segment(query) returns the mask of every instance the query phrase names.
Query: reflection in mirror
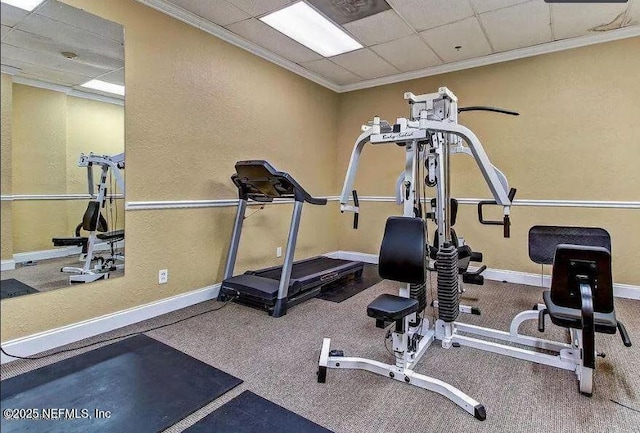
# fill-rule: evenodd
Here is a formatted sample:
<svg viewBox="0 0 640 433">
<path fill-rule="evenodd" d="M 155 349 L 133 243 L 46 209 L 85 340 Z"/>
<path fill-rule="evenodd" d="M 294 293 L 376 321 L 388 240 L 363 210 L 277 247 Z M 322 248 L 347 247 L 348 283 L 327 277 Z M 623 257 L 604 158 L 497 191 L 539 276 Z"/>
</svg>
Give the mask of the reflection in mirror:
<svg viewBox="0 0 640 433">
<path fill-rule="evenodd" d="M 66 287 L 74 283 L 87 283 L 124 275 L 124 194 L 125 190 L 124 125 L 124 38 L 122 26 L 54 0 L 15 2 L 1 1 L 2 37 L 2 200 L 2 253 L 1 298 L 6 299 Z"/>
</svg>

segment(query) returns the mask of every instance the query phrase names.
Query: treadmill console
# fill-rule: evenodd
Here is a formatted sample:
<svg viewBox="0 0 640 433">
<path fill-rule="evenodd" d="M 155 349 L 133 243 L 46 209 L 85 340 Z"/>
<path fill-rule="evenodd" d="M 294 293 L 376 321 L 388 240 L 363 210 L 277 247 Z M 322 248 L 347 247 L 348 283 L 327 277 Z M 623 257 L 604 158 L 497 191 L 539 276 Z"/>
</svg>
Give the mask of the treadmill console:
<svg viewBox="0 0 640 433">
<path fill-rule="evenodd" d="M 314 198 L 300 186 L 290 174 L 278 171 L 268 162 L 264 160 L 248 160 L 244 161 L 238 161 L 235 165 L 236 172 L 231 178 L 234 183 L 238 188 L 241 199 L 248 199 L 261 202 L 271 202 L 275 198 L 285 198 L 294 199 L 298 201 L 305 201 L 312 204 L 323 205 L 327 203 L 326 199 Z"/>
</svg>

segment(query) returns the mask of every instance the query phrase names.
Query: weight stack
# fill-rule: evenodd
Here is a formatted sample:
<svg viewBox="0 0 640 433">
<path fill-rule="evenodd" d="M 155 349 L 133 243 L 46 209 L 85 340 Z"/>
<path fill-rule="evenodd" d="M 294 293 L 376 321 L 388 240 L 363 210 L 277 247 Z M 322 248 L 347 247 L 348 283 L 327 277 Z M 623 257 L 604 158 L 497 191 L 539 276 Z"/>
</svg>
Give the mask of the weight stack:
<svg viewBox="0 0 640 433">
<path fill-rule="evenodd" d="M 446 243 L 438 252 L 436 260 L 437 280 L 438 310 L 440 319 L 446 322 L 452 322 L 456 320 L 458 316 L 459 310 L 458 273 L 458 257 L 457 248 Z"/>
</svg>

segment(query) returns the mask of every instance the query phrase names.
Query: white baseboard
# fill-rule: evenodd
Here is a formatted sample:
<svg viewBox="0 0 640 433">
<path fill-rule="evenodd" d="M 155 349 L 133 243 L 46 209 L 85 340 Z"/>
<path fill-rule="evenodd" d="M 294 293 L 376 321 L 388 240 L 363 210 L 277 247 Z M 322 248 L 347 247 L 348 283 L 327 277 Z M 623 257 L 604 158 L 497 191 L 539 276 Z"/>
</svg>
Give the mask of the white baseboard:
<svg viewBox="0 0 640 433">
<path fill-rule="evenodd" d="M 15 268 L 15 264 L 16 264 L 15 260 L 11 259 L 12 260 L 2 260 L 1 263 L 0 271 L 14 270 Z"/>
<path fill-rule="evenodd" d="M 36 251 L 21 253 L 17 253 L 13 255 L 15 263 L 19 263 L 65 257 L 81 254 L 82 250 L 81 247 L 77 247 L 64 247 L 47 250 Z M 105 242 L 95 244 L 94 251 L 98 252 L 102 251 L 106 251 L 110 249 L 110 245 Z M 115 243 L 115 247 L 120 249 L 124 247 L 124 241 L 119 241 Z"/>
<path fill-rule="evenodd" d="M 549 275 L 543 275 L 516 271 L 488 268 L 482 273 L 486 279 L 497 281 L 501 281 L 538 287 L 550 287 L 550 283 L 551 279 Z M 374 254 L 361 253 L 350 251 L 338 251 L 329 253 L 325 256 L 346 260 L 361 261 L 367 263 L 378 264 L 378 256 Z M 615 297 L 640 300 L 640 286 L 626 284 L 614 283 L 613 289 Z M 470 267 L 471 272 L 478 268 Z"/>
<path fill-rule="evenodd" d="M 216 298 L 221 284 L 216 284 L 207 287 L 133 308 L 114 313 L 25 337 L 8 341 L 2 344 L 2 349 L 9 353 L 21 356 L 30 356 L 48 350 L 63 346 L 74 342 L 136 323 L 199 303 Z M 3 364 L 17 359 L 1 353 L 0 363 Z"/>
<path fill-rule="evenodd" d="M 326 257 L 344 260 L 357 261 L 373 264 L 378 264 L 378 255 L 349 251 L 336 251 L 329 253 L 325 254 Z"/>
</svg>

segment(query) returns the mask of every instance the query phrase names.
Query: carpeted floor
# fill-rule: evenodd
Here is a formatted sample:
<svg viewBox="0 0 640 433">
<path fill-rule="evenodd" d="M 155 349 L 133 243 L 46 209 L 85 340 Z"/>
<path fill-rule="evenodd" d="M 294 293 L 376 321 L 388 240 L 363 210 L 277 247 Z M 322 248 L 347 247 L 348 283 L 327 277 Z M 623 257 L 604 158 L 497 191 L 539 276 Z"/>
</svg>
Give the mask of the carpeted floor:
<svg viewBox="0 0 640 433">
<path fill-rule="evenodd" d="M 488 419 L 481 423 L 442 396 L 363 371 L 329 370 L 326 384 L 316 383 L 317 362 L 323 337 L 332 337 L 332 348 L 344 349 L 347 355 L 367 357 L 390 363 L 394 361 L 383 345 L 383 330 L 376 328 L 373 320 L 366 317 L 366 305 L 382 292 L 394 293 L 397 285 L 384 281 L 339 304 L 313 299 L 290 310 L 286 316 L 275 320 L 260 311 L 231 303 L 221 310 L 152 332 L 148 335 L 244 380 L 243 384 L 166 431 L 180 432 L 245 390 L 249 390 L 336 432 L 563 432 L 640 432 L 640 301 L 616 299 L 617 316 L 626 325 L 635 346 L 625 349 L 618 335 L 597 335 L 597 349 L 606 353 L 606 359 L 598 358 L 594 396 L 590 399 L 579 394 L 575 375 L 570 372 L 467 348 L 445 350 L 434 343 L 415 370 L 455 385 L 485 405 Z M 481 308 L 482 315 L 460 317 L 465 322 L 507 330 L 511 319 L 515 314 L 541 301 L 541 288 L 487 281 L 483 287 L 469 286 L 465 296 L 478 301 L 462 301 Z M 218 302 L 210 301 L 101 336 L 96 339 L 151 327 L 219 306 Z M 46 360 L 12 362 L 1 367 L 3 379 L 74 354 L 61 354 Z M 547 337 L 565 338 L 565 331 L 549 325 Z M 534 335 L 538 333 L 533 322 L 527 330 Z"/>
<path fill-rule="evenodd" d="M 69 274 L 61 273 L 61 268 L 67 266 L 81 268 L 85 263 L 78 260 L 78 255 L 72 256 L 38 261 L 32 265 L 28 266 L 17 264 L 16 269 L 12 270 L 3 271 L 0 278 L 3 280 L 14 278 L 34 288 L 40 292 L 48 291 L 63 288 L 69 286 Z M 124 275 L 124 269 L 110 272 L 110 278 L 115 278 Z"/>
</svg>

